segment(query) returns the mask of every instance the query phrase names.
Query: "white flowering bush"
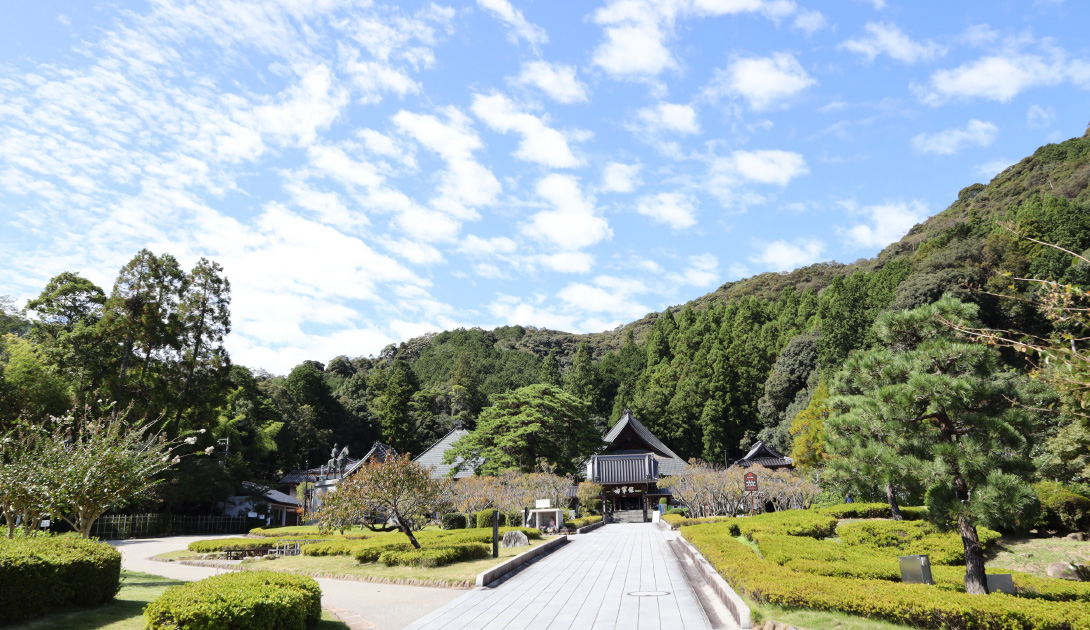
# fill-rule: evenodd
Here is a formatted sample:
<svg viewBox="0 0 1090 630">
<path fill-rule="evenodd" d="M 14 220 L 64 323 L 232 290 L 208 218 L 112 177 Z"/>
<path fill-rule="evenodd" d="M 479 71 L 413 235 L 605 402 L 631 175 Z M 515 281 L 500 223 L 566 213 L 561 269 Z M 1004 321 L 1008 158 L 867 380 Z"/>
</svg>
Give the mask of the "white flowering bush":
<svg viewBox="0 0 1090 630">
<path fill-rule="evenodd" d="M 107 511 L 146 497 L 161 480 L 161 473 L 179 462 L 183 448 L 196 443 L 196 438 L 189 437 L 169 440 L 149 422 L 129 423 L 126 412 L 95 419 L 69 417 L 52 419 L 46 426 L 21 425 L 0 439 L 0 510 L 7 521 L 9 537 L 13 535 L 17 518 L 21 516 L 26 524 L 36 524 L 41 515 L 51 514 L 61 517 L 86 538 L 94 521 Z"/>
</svg>

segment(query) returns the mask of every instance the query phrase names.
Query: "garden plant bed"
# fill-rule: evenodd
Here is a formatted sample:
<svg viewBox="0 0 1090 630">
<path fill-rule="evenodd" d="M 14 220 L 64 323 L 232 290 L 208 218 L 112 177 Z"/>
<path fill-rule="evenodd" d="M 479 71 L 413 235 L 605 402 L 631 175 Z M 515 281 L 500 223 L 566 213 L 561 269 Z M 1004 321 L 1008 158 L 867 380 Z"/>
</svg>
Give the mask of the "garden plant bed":
<svg viewBox="0 0 1090 630">
<path fill-rule="evenodd" d="M 5 630 L 143 630 L 145 623 L 143 612 L 145 606 L 160 596 L 167 588 L 184 582 L 149 574 L 123 571 L 120 591 L 112 602 L 96 607 L 62 611 L 21 624 L 5 626 Z M 324 611 L 317 630 L 344 630 L 348 627 L 334 618 L 330 613 Z"/>
<path fill-rule="evenodd" d="M 402 566 L 385 566 L 379 563 L 359 563 L 351 556 L 342 555 L 320 556 L 294 556 L 235 564 L 229 568 L 283 571 L 319 578 L 327 578 L 384 583 L 443 587 L 448 588 L 470 588 L 474 586 L 477 574 L 543 543 L 545 540 L 531 540 L 528 547 L 500 548 L 499 557 L 459 562 L 445 566 L 427 568 Z"/>
</svg>

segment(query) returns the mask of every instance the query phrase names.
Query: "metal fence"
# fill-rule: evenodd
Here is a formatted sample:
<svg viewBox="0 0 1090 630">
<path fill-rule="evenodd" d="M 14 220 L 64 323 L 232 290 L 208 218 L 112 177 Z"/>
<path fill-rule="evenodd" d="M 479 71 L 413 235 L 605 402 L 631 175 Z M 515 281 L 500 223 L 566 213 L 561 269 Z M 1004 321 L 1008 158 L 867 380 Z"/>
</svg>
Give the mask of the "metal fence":
<svg viewBox="0 0 1090 630">
<path fill-rule="evenodd" d="M 265 520 L 238 516 L 197 516 L 162 514 L 136 514 L 132 515 L 105 515 L 96 520 L 90 531 L 91 536 L 106 539 L 138 538 L 177 535 L 235 534 L 247 533 L 251 528 L 260 526 Z"/>
</svg>

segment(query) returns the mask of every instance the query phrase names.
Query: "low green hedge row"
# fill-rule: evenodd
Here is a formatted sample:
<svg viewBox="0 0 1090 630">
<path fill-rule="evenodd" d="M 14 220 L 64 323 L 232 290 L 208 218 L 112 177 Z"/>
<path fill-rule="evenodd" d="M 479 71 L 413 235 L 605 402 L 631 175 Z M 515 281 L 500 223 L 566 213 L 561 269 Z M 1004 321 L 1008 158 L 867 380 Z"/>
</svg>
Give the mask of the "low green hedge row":
<svg viewBox="0 0 1090 630">
<path fill-rule="evenodd" d="M 300 541 L 305 545 L 313 544 L 326 539 L 319 538 L 303 538 L 294 536 L 282 538 L 232 538 L 205 540 L 191 542 L 188 546 L 188 550 L 197 553 L 213 553 L 240 550 L 245 551 L 259 549 L 272 549 L 278 542 L 289 541 Z"/>
<path fill-rule="evenodd" d="M 957 532 L 940 530 L 936 525 L 925 521 L 863 521 L 840 525 L 837 529 L 837 534 L 846 545 L 856 545 L 877 549 L 889 549 L 897 555 L 907 555 L 924 554 L 929 555 L 932 564 L 956 566 L 965 562 L 963 541 Z M 978 537 L 985 551 L 1002 536 L 997 532 L 983 527 L 977 527 Z"/>
<path fill-rule="evenodd" d="M 738 518 L 728 523 L 728 527 L 737 535 L 741 535 L 752 540 L 755 535 L 763 533 L 780 534 L 790 536 L 802 536 L 812 538 L 823 538 L 831 536 L 835 533 L 837 525 L 837 518 L 809 510 L 789 510 L 781 512 L 769 513 L 752 517 Z"/>
<path fill-rule="evenodd" d="M 476 528 L 486 528 L 491 529 L 493 525 L 493 514 L 498 512 L 492 508 L 480 511 L 476 515 Z M 498 527 L 504 527 L 507 525 L 507 516 L 503 511 L 499 512 Z"/>
<path fill-rule="evenodd" d="M 841 504 L 815 509 L 821 513 L 841 519 L 892 518 L 891 510 L 888 503 L 861 503 Z M 920 520 L 926 515 L 926 508 L 921 506 L 905 506 L 899 508 L 904 520 Z"/>
<path fill-rule="evenodd" d="M 482 543 L 462 543 L 433 547 L 427 547 L 419 549 L 393 549 L 382 552 L 376 560 L 386 566 L 404 566 L 428 568 L 448 565 L 453 563 L 488 558 L 491 554 L 491 545 Z"/>
<path fill-rule="evenodd" d="M 267 571 L 246 571 L 225 574 L 169 588 L 145 609 L 146 630 L 237 630 L 306 630 L 315 628 L 321 618 L 321 590 L 314 578 Z"/>
<path fill-rule="evenodd" d="M 328 538 L 332 536 L 348 538 L 364 538 L 372 536 L 372 532 L 355 529 L 342 534 L 338 531 L 328 532 L 322 532 L 318 526 L 286 526 L 265 528 L 261 527 L 252 529 L 248 533 L 252 536 L 279 538 L 290 538 L 295 539 L 311 537 L 320 538 Z"/>
<path fill-rule="evenodd" d="M 107 544 L 85 539 L 75 533 L 58 536 L 42 536 L 7 538 L 0 537 L 0 625 L 39 616 L 69 606 L 94 606 L 110 601 L 117 593 L 120 581 L 121 557 L 118 551 Z"/>
<path fill-rule="evenodd" d="M 302 551 L 304 555 L 322 556 L 333 555 L 352 555 L 361 563 L 377 562 L 384 551 L 390 550 L 401 551 L 413 549 L 407 537 L 399 532 L 389 532 L 364 540 L 335 540 L 310 544 L 303 547 Z M 492 537 L 491 529 L 475 529 L 464 530 L 433 530 L 417 532 L 414 535 L 423 548 L 428 548 L 473 543 L 491 543 Z M 500 535 L 508 531 L 523 531 L 529 539 L 541 539 L 541 532 L 533 528 L 501 528 Z"/>
<path fill-rule="evenodd" d="M 715 522 L 721 522 L 733 520 L 733 517 L 725 516 L 717 517 L 687 518 L 678 514 L 671 514 L 667 513 L 660 518 L 666 522 L 674 529 L 678 529 L 683 526 L 690 525 L 705 524 Z"/>
<path fill-rule="evenodd" d="M 1090 608 L 1080 602 L 1048 601 L 1044 599 L 1012 596 L 997 593 L 986 596 L 970 595 L 932 586 L 904 584 L 878 579 L 859 579 L 821 575 L 794 570 L 762 557 L 751 548 L 735 538 L 737 531 L 732 522 L 683 527 L 682 535 L 696 546 L 734 588 L 758 600 L 789 606 L 825 610 L 835 610 L 927 628 L 947 628 L 953 630 L 1071 630 L 1090 628 Z M 775 533 L 771 528 L 750 530 L 759 539 Z M 764 517 L 738 520 L 758 520 Z"/>
<path fill-rule="evenodd" d="M 564 525 L 573 531 L 602 521 L 603 517 L 599 515 L 587 516 L 570 520 L 564 522 Z"/>
</svg>

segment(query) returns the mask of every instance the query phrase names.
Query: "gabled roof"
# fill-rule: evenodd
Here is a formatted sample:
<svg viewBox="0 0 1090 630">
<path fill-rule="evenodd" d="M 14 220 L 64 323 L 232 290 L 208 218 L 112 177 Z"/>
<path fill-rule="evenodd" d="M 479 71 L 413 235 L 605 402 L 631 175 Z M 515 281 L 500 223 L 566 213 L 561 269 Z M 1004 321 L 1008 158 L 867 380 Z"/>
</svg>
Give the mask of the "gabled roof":
<svg viewBox="0 0 1090 630">
<path fill-rule="evenodd" d="M 450 478 L 459 479 L 473 475 L 481 462 L 470 462 L 462 467 L 456 474 L 450 476 L 450 471 L 456 466 L 465 462 L 462 458 L 456 458 L 452 464 L 443 463 L 446 452 L 460 439 L 470 433 L 459 422 L 451 431 L 415 458 L 413 461 L 425 467 L 433 468 L 432 478 Z"/>
<path fill-rule="evenodd" d="M 348 457 L 345 464 L 344 477 L 354 472 L 364 463 L 374 458 L 381 462 L 385 461 L 388 456 L 397 454 L 393 448 L 376 440 L 369 452 L 359 459 Z M 308 469 L 299 469 L 291 471 L 281 478 L 278 483 L 286 485 L 296 485 L 303 482 L 311 482 L 326 481 L 329 476 L 323 477 L 324 466 L 319 466 Z"/>
<path fill-rule="evenodd" d="M 680 460 L 678 456 L 674 453 L 643 425 L 635 419 L 630 409 L 625 409 L 621 418 L 606 435 L 602 440 L 608 444 L 612 444 L 622 433 L 627 426 L 646 444 L 649 450 L 656 451 L 663 456 Z M 607 445 L 606 450 L 610 450 Z"/>
<path fill-rule="evenodd" d="M 621 418 L 602 439 L 606 445 L 601 455 L 637 454 L 647 451 L 653 452 L 658 463 L 658 475 L 667 476 L 676 474 L 689 465 L 671 450 L 633 416 L 631 410 L 626 409 Z M 622 450 L 613 448 L 614 444 L 626 431 L 638 441 L 642 443 L 645 450 L 627 448 Z"/>
<path fill-rule="evenodd" d="M 349 459 L 349 463 L 346 467 L 344 473 L 345 477 L 353 473 L 366 462 L 374 460 L 380 462 L 385 462 L 387 457 L 394 456 L 398 453 L 393 448 L 376 440 L 369 451 L 360 460 L 353 460 Z"/>
<path fill-rule="evenodd" d="M 266 500 L 270 503 L 297 507 L 301 505 L 299 500 L 275 489 L 271 489 L 252 482 L 243 482 L 243 486 L 249 490 L 256 493 L 261 493 Z"/>
<path fill-rule="evenodd" d="M 596 483 L 607 484 L 634 483 L 644 483 L 657 481 L 659 477 L 658 459 L 654 453 L 615 455 L 599 455 L 591 458 L 588 474 L 588 480 Z"/>
<path fill-rule="evenodd" d="M 771 446 L 761 441 L 757 441 L 747 454 L 742 458 L 736 461 L 734 465 L 745 467 L 753 465 L 759 465 L 769 468 L 794 467 L 793 459 L 784 455 Z"/>
</svg>

